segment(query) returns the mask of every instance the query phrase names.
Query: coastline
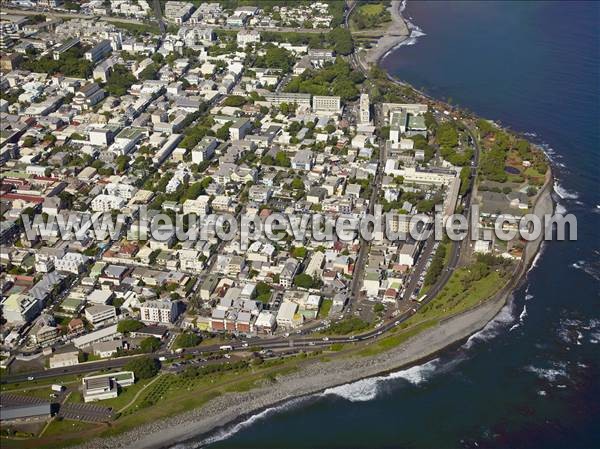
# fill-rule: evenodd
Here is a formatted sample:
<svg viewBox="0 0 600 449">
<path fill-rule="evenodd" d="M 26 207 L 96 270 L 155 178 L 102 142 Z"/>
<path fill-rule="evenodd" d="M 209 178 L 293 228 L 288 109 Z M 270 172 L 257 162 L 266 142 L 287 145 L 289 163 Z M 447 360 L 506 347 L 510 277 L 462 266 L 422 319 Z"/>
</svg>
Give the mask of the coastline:
<svg viewBox="0 0 600 449">
<path fill-rule="evenodd" d="M 442 324 L 419 333 L 402 344 L 379 355 L 368 357 L 334 360 L 327 362 L 310 362 L 299 371 L 278 378 L 276 385 L 258 388 L 242 393 L 227 393 L 212 400 L 201 407 L 159 422 L 149 423 L 117 436 L 93 440 L 76 447 L 85 448 L 140 448 L 157 449 L 171 446 L 192 439 L 197 440 L 203 436 L 210 436 L 235 423 L 243 422 L 251 416 L 281 405 L 319 394 L 328 389 L 364 379 L 415 366 L 433 358 L 440 352 L 461 344 L 467 339 L 487 326 L 512 299 L 512 292 L 522 284 L 541 249 L 541 238 L 526 245 L 523 256 L 507 285 L 490 298 L 482 301 L 478 306 L 444 320 Z M 393 22 L 390 28 L 399 25 L 401 30 L 390 34 L 389 30 L 378 41 L 377 48 L 367 53 L 365 62 L 378 64 L 391 51 L 410 37 L 410 30 L 402 16 L 401 9 L 402 2 L 393 0 L 391 5 Z M 554 210 L 555 204 L 552 198 L 553 175 L 551 166 L 550 171 L 533 208 L 533 213 L 539 216 L 550 213 Z"/>
<path fill-rule="evenodd" d="M 117 436 L 92 440 L 78 447 L 87 449 L 102 448 L 160 449 L 193 439 L 212 436 L 236 423 L 240 423 L 257 414 L 279 406 L 324 392 L 328 389 L 422 364 L 448 348 L 461 344 L 488 325 L 512 299 L 512 292 L 521 285 L 540 250 L 542 242 L 541 238 L 526 245 L 524 256 L 507 286 L 472 309 L 444 320 L 443 324 L 423 331 L 397 347 L 373 357 L 333 360 L 329 362 L 311 362 L 300 370 L 279 378 L 275 386 L 262 387 L 243 393 L 228 393 L 211 400 L 204 406 L 159 422 L 152 422 Z M 534 206 L 534 213 L 540 215 L 551 213 L 555 205 L 551 195 L 553 183 L 553 177 L 551 171 Z"/>
<path fill-rule="evenodd" d="M 373 64 L 378 65 L 386 55 L 409 38 L 411 33 L 406 21 L 402 15 L 403 1 L 397 0 L 392 0 L 391 5 L 389 9 L 391 14 L 392 22 L 388 27 L 385 33 L 367 53 L 364 61 L 366 65 Z"/>
</svg>

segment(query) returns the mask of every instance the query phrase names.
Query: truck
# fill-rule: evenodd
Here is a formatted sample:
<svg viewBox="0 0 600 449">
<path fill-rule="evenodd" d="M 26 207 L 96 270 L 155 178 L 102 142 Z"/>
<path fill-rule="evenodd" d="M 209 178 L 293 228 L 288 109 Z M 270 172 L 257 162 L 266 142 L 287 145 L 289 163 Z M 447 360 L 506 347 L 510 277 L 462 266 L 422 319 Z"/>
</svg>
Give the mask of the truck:
<svg viewBox="0 0 600 449">
<path fill-rule="evenodd" d="M 55 392 L 62 392 L 64 390 L 64 386 L 58 384 L 54 384 L 51 386 L 51 390 Z"/>
<path fill-rule="evenodd" d="M 218 348 L 222 351 L 230 351 L 234 348 L 230 345 L 223 345 Z"/>
</svg>

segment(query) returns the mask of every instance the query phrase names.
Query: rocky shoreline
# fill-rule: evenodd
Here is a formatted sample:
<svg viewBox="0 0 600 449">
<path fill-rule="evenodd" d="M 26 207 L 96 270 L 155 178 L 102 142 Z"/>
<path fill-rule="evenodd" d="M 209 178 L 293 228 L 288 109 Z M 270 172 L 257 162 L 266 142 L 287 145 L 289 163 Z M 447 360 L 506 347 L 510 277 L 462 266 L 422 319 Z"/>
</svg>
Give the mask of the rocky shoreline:
<svg viewBox="0 0 600 449">
<path fill-rule="evenodd" d="M 159 449 L 215 433 L 260 412 L 300 398 L 321 393 L 330 388 L 413 366 L 432 358 L 441 351 L 464 341 L 491 322 L 511 299 L 511 294 L 523 281 L 540 250 L 542 242 L 542 237 L 526 246 L 522 259 L 507 286 L 475 308 L 444 320 L 440 325 L 425 330 L 401 345 L 376 356 L 370 357 L 341 359 L 328 362 L 312 362 L 299 371 L 278 378 L 276 384 L 241 393 L 227 393 L 212 400 L 200 408 L 160 421 L 149 423 L 114 437 L 94 439 L 77 447 L 84 449 L 128 448 L 133 449 Z M 379 62 L 384 55 L 409 37 L 410 31 L 401 14 L 400 8 L 401 2 L 393 0 L 391 8 L 393 23 L 374 49 L 367 54 L 366 62 Z M 553 212 L 554 204 L 551 194 L 554 181 L 550 172 L 534 206 L 534 213 L 540 217 Z M 395 26 L 399 28 L 392 34 L 388 31 Z"/>
<path fill-rule="evenodd" d="M 107 449 L 111 448 L 154 449 L 172 446 L 177 443 L 213 433 L 220 429 L 245 420 L 252 415 L 295 399 L 319 393 L 327 389 L 415 365 L 433 357 L 441 351 L 466 339 L 483 328 L 496 317 L 509 300 L 511 293 L 523 280 L 540 249 L 542 238 L 527 245 L 524 256 L 511 281 L 506 288 L 476 307 L 456 316 L 448 318 L 441 325 L 426 330 L 399 346 L 377 356 L 360 358 L 333 360 L 329 362 L 313 362 L 300 371 L 279 378 L 276 384 L 242 393 L 229 393 L 215 398 L 202 407 L 162 421 L 150 423 L 118 436 L 102 439 L 95 439 L 79 447 L 84 448 Z M 534 207 L 534 213 L 540 216 L 552 213 L 554 205 L 551 195 L 552 187 L 552 175 L 547 180 Z"/>
</svg>

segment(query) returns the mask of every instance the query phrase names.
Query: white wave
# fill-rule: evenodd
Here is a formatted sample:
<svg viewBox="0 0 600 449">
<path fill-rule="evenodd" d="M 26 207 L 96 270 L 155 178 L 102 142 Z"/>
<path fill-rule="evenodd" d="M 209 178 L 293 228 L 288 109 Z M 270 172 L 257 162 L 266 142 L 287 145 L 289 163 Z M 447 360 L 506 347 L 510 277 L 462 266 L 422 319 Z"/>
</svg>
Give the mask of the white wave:
<svg viewBox="0 0 600 449">
<path fill-rule="evenodd" d="M 548 393 L 544 390 L 540 390 L 539 392 L 538 390 L 538 395 L 541 396 L 546 396 L 547 394 Z"/>
<path fill-rule="evenodd" d="M 531 300 L 531 298 L 532 300 L 534 296 L 530 294 L 526 294 L 525 299 L 527 301 Z"/>
<path fill-rule="evenodd" d="M 579 198 L 579 194 L 577 192 L 573 192 L 569 191 L 563 187 L 557 182 L 559 181 L 555 181 L 554 186 L 554 190 L 559 197 L 564 200 L 575 200 Z"/>
<path fill-rule="evenodd" d="M 519 316 L 519 321 L 512 326 L 509 330 L 509 332 L 519 327 L 523 324 L 525 319 L 527 316 L 527 309 L 525 304 L 523 308 L 523 309 Z"/>
<path fill-rule="evenodd" d="M 544 252 L 545 248 L 544 242 L 542 242 L 538 251 L 531 264 L 530 268 L 529 268 L 527 273 L 528 273 L 537 267 L 538 263 L 542 256 Z"/>
<path fill-rule="evenodd" d="M 541 368 L 530 365 L 524 369 L 535 374 L 540 378 L 551 382 L 555 381 L 558 377 L 567 377 L 566 371 L 562 368 Z"/>
<path fill-rule="evenodd" d="M 537 134 L 534 132 L 525 132 L 523 135 L 527 137 L 537 137 Z"/>
<path fill-rule="evenodd" d="M 513 301 L 509 301 L 501 310 L 496 317 L 492 320 L 480 331 L 470 336 L 463 346 L 466 350 L 472 347 L 474 343 L 487 341 L 495 337 L 506 327 L 515 320 Z"/>
<path fill-rule="evenodd" d="M 561 203 L 556 203 L 556 211 L 555 209 L 556 214 L 558 214 L 562 215 L 566 214 L 567 210 Z"/>
<path fill-rule="evenodd" d="M 194 445 L 193 448 L 201 448 L 229 438 L 240 431 L 273 414 L 291 408 L 307 398 L 296 398 L 278 406 L 268 408 L 261 412 L 251 416 L 245 420 L 223 429 L 214 435 L 209 437 Z"/>
<path fill-rule="evenodd" d="M 597 281 L 600 280 L 600 275 L 594 267 L 587 263 L 583 260 L 580 260 L 575 262 L 570 265 L 571 267 L 582 271 L 590 276 Z"/>
<path fill-rule="evenodd" d="M 407 369 L 391 373 L 385 376 L 380 376 L 369 378 L 327 389 L 322 394 L 322 396 L 333 395 L 337 396 L 352 402 L 363 402 L 372 400 L 376 398 L 381 384 L 392 380 L 403 379 L 414 385 L 418 385 L 428 380 L 435 371 L 438 365 L 439 360 L 435 359 L 423 364 L 411 367 Z"/>
<path fill-rule="evenodd" d="M 372 378 L 362 379 L 356 382 L 327 389 L 323 393 L 323 395 L 335 395 L 352 402 L 360 402 L 369 401 L 375 399 L 377 395 L 378 385 L 378 381 L 385 379 L 383 378 Z"/>
</svg>

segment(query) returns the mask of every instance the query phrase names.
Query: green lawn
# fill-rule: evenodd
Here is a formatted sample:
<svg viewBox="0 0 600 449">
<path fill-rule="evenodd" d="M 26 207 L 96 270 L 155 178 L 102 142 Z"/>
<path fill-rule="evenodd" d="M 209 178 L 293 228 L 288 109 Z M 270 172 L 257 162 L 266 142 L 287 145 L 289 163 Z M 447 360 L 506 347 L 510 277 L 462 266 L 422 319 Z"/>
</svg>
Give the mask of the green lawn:
<svg viewBox="0 0 600 449">
<path fill-rule="evenodd" d="M 377 15 L 381 14 L 384 10 L 385 9 L 383 4 L 379 3 L 376 3 L 372 4 L 365 4 L 360 6 L 359 8 L 359 12 L 365 15 Z"/>
<path fill-rule="evenodd" d="M 324 299 L 321 304 L 318 314 L 317 319 L 324 319 L 328 317 L 330 310 L 331 309 L 333 300 L 331 299 Z"/>
<path fill-rule="evenodd" d="M 54 419 L 49 425 L 45 431 L 42 437 L 60 436 L 65 435 L 71 433 L 85 431 L 99 427 L 98 424 L 82 422 L 80 421 L 64 420 L 60 420 Z"/>
<path fill-rule="evenodd" d="M 100 406 L 112 408 L 114 412 L 116 412 L 131 401 L 137 393 L 139 391 L 153 379 L 138 380 L 134 385 L 120 389 L 119 394 L 116 398 L 99 401 L 95 403 Z M 80 403 L 84 402 L 80 391 L 72 392 L 67 402 Z"/>
</svg>

